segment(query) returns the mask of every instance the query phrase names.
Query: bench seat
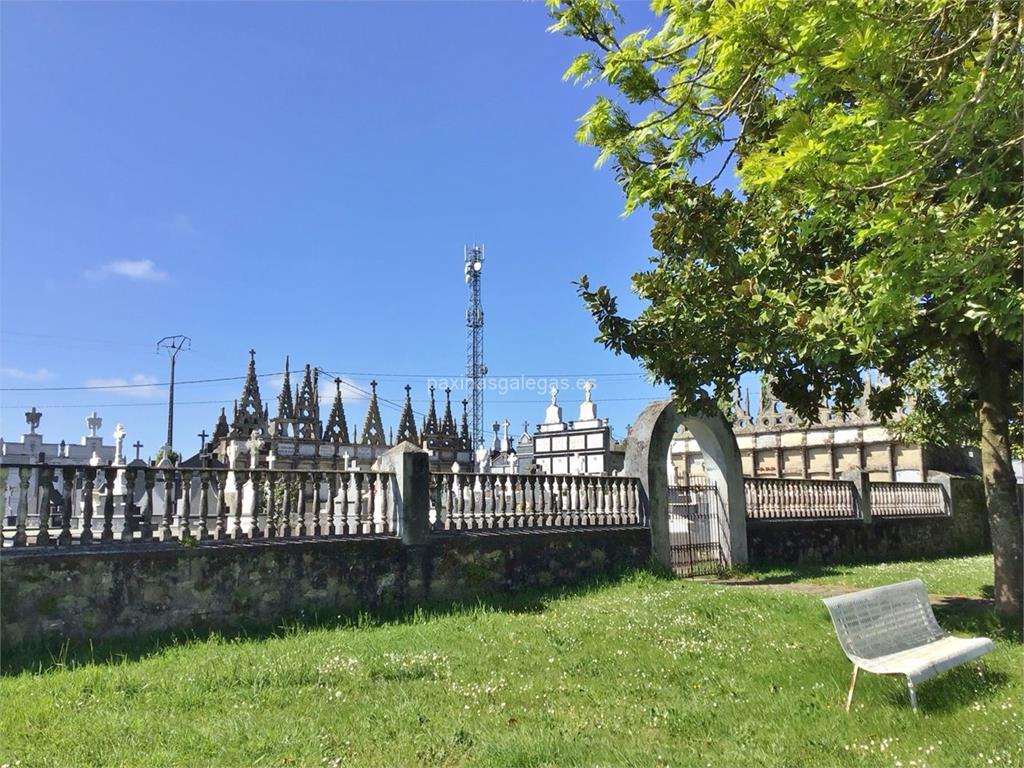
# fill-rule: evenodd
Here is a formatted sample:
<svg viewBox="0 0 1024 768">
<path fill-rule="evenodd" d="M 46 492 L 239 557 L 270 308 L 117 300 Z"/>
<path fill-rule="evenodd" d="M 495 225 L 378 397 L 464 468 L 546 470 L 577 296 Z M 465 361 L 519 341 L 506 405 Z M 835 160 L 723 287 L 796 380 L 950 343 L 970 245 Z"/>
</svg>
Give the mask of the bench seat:
<svg viewBox="0 0 1024 768">
<path fill-rule="evenodd" d="M 863 670 L 878 674 L 896 674 L 908 676 L 915 684 L 923 682 L 933 676 L 994 650 L 994 643 L 989 638 L 963 638 L 948 636 L 924 645 L 871 659 L 851 658 L 853 662 Z"/>
<path fill-rule="evenodd" d="M 850 707 L 859 669 L 878 674 L 906 676 L 912 707 L 918 710 L 914 685 L 961 664 L 972 660 L 994 649 L 994 643 L 988 638 L 960 638 L 952 636 L 937 624 L 923 581 L 917 579 L 828 598 L 823 601 L 828 609 L 842 648 L 854 666 L 846 704 L 847 712 Z"/>
</svg>

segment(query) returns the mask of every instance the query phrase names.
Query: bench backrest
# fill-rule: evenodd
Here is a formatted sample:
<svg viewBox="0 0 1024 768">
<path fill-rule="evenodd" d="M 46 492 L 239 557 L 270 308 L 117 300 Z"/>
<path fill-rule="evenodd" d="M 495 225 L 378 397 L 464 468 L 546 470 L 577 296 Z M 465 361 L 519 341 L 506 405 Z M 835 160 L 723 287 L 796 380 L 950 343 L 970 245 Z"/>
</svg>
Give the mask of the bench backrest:
<svg viewBox="0 0 1024 768">
<path fill-rule="evenodd" d="M 841 644 L 848 657 L 873 658 L 913 648 L 947 636 L 938 624 L 929 602 L 925 586 L 920 579 L 909 581 L 828 598 L 823 601 L 828 609 Z"/>
</svg>

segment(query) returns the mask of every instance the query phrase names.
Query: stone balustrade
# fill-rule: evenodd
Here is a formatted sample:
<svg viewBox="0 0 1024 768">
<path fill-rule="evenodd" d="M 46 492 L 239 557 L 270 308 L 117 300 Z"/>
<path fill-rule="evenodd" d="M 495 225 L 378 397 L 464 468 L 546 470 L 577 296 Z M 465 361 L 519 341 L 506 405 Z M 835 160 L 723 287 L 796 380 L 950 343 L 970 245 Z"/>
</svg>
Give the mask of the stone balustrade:
<svg viewBox="0 0 1024 768">
<path fill-rule="evenodd" d="M 387 472 L 330 470 L 184 468 L 174 467 L 109 467 L 37 464 L 6 468 L 19 474 L 13 516 L 4 521 L 3 540 L 4 547 L 89 545 L 87 544 L 248 540 L 267 538 L 324 537 L 363 535 L 392 535 L 396 530 L 393 475 Z"/>
<path fill-rule="evenodd" d="M 772 479 L 765 478 L 744 478 L 747 518 L 756 520 L 859 519 L 854 483 L 845 481 Z"/>
<path fill-rule="evenodd" d="M 878 517 L 900 517 L 947 516 L 951 514 L 950 503 L 941 485 L 935 483 L 915 482 L 871 482 L 870 487 L 871 507 L 872 515 Z"/>
<path fill-rule="evenodd" d="M 432 530 L 441 531 L 635 525 L 645 523 L 642 509 L 639 480 L 635 477 L 458 473 L 452 474 L 433 473 L 430 477 L 430 521 Z"/>
</svg>

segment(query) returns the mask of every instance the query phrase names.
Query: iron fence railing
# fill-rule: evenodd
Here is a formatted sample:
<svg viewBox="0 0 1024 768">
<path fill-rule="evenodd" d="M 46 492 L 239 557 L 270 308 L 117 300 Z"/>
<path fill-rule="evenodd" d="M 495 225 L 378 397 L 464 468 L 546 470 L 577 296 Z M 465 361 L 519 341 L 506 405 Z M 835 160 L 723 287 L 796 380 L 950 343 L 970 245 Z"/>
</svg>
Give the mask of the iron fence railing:
<svg viewBox="0 0 1024 768">
<path fill-rule="evenodd" d="M 138 466 L 118 467 L 37 464 L 5 467 L 6 473 L 16 473 L 18 483 L 11 491 L 3 526 L 3 545 L 12 547 L 147 542 L 188 542 L 394 534 L 396 527 L 392 473 L 374 471 L 149 467 Z"/>
<path fill-rule="evenodd" d="M 633 477 L 456 473 L 432 473 L 430 477 L 430 522 L 433 529 L 439 531 L 633 525 L 643 522 L 639 479 Z"/>
</svg>

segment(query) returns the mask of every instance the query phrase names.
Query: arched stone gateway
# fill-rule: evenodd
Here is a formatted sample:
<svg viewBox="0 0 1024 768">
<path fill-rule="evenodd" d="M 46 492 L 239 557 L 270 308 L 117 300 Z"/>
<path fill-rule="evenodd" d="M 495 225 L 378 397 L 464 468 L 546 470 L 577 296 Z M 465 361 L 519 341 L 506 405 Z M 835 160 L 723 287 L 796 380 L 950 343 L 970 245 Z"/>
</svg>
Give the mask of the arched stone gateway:
<svg viewBox="0 0 1024 768">
<path fill-rule="evenodd" d="M 703 454 L 708 475 L 718 490 L 711 511 L 716 518 L 710 527 L 716 548 L 721 546 L 720 559 L 728 567 L 747 563 L 746 515 L 742 469 L 739 450 L 733 432 L 722 415 L 708 417 L 682 415 L 672 399 L 651 403 L 640 415 L 627 442 L 623 474 L 639 477 L 645 495 L 652 536 L 652 549 L 655 560 L 679 571 L 680 547 L 676 547 L 675 558 L 670 533 L 670 490 L 666 463 L 670 444 L 679 426 L 683 425 L 692 434 Z"/>
</svg>

